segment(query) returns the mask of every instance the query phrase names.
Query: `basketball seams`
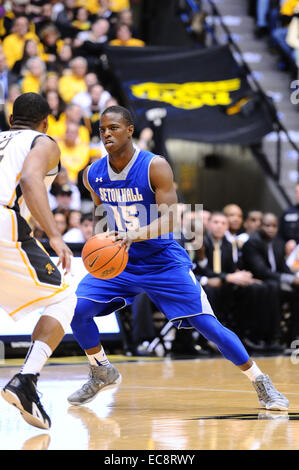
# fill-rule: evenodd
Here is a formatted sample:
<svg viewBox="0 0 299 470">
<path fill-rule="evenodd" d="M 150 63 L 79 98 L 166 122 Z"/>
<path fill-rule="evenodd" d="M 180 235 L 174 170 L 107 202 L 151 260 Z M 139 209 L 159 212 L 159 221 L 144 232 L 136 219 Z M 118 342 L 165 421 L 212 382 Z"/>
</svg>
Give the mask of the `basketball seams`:
<svg viewBox="0 0 299 470">
<path fill-rule="evenodd" d="M 114 243 L 107 245 L 100 247 L 99 247 L 94 250 L 90 252 L 83 258 L 82 258 L 84 262 L 90 255 L 91 255 L 96 252 L 108 247 L 115 246 L 116 244 L 117 243 Z"/>
<path fill-rule="evenodd" d="M 100 239 L 96 240 L 97 237 L 91 237 L 95 238 L 89 246 L 88 244 L 91 239 L 88 240 L 82 250 L 81 255 L 85 267 L 90 274 L 100 279 L 110 279 L 119 275 L 125 268 L 128 261 L 128 255 L 124 246 L 120 246 L 118 243 L 108 239 Z M 107 248 L 107 253 L 104 251 L 101 257 L 100 252 L 103 248 Z M 117 268 L 117 260 L 119 260 L 119 264 Z M 90 251 L 86 254 L 89 249 Z"/>
<path fill-rule="evenodd" d="M 122 271 L 122 266 L 124 259 L 125 254 L 126 252 L 124 248 L 123 253 L 123 255 L 121 261 L 121 262 L 117 270 L 118 274 L 117 275 L 121 273 Z"/>
<path fill-rule="evenodd" d="M 97 269 L 93 271 L 89 271 L 90 273 L 91 274 L 92 274 L 100 270 L 101 270 L 109 263 L 116 257 L 114 256 L 117 256 L 119 252 L 123 247 L 120 246 L 118 251 L 103 265 L 99 268 L 97 268 Z M 104 246 L 103 248 L 105 248 Z"/>
</svg>

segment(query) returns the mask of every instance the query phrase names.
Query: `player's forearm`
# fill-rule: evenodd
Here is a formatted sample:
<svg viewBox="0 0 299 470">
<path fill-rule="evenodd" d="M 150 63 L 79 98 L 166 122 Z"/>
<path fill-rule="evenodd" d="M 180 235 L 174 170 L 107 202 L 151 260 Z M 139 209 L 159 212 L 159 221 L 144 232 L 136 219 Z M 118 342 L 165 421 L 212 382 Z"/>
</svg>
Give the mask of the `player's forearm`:
<svg viewBox="0 0 299 470">
<path fill-rule="evenodd" d="M 157 238 L 162 235 L 170 233 L 174 231 L 176 226 L 175 221 L 175 217 L 172 212 L 168 212 L 159 217 L 152 222 L 148 225 L 140 228 L 133 232 L 129 232 L 135 237 L 134 242 Z"/>
<path fill-rule="evenodd" d="M 37 221 L 41 226 L 47 235 L 49 239 L 61 235 L 57 229 L 55 221 L 49 205 L 47 193 L 46 188 L 43 182 L 38 179 L 33 178 L 21 178 L 20 184 L 25 201 L 28 208 L 31 214 Z"/>
</svg>

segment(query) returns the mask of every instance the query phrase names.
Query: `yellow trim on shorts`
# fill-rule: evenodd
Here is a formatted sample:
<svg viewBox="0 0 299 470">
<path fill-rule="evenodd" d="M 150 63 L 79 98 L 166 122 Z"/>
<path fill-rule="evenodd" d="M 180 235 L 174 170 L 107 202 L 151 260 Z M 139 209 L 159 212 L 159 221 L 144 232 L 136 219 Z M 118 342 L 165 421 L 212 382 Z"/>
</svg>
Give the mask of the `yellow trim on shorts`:
<svg viewBox="0 0 299 470">
<path fill-rule="evenodd" d="M 45 299 L 48 299 L 54 296 L 59 293 L 63 292 L 70 285 L 66 285 L 61 289 L 60 289 L 56 292 L 53 293 L 48 296 L 42 297 L 29 302 L 26 304 L 18 308 L 9 314 L 9 316 L 13 316 L 14 315 L 21 310 L 37 302 L 41 301 Z"/>
<path fill-rule="evenodd" d="M 12 241 L 15 242 L 16 242 L 16 229 L 15 212 L 13 210 L 7 207 L 7 208 L 11 215 L 12 223 Z"/>
<path fill-rule="evenodd" d="M 11 205 L 15 197 L 16 193 L 16 187 L 11 198 L 10 203 L 9 201 L 8 206 L 12 206 Z M 17 175 L 16 179 L 15 184 L 18 182 L 21 176 L 21 172 Z"/>
</svg>

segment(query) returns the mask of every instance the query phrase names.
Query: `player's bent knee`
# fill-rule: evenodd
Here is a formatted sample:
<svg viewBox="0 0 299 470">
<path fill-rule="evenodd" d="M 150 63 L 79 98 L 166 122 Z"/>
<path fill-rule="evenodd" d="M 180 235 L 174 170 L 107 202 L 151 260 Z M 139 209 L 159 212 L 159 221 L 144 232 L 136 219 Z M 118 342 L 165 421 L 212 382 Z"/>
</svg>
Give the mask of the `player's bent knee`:
<svg viewBox="0 0 299 470">
<path fill-rule="evenodd" d="M 65 333 L 69 328 L 73 318 L 76 305 L 77 301 L 77 298 L 74 292 L 72 292 L 61 301 L 46 307 L 42 315 L 49 316 L 57 320 L 61 325 Z"/>
</svg>

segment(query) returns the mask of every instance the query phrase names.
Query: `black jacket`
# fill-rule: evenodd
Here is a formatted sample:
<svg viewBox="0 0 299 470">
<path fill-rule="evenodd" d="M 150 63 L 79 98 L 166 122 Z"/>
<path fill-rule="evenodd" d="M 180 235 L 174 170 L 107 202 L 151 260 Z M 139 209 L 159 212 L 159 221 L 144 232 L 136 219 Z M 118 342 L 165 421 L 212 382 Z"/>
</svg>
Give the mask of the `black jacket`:
<svg viewBox="0 0 299 470">
<path fill-rule="evenodd" d="M 219 277 L 223 280 L 225 280 L 227 274 L 235 272 L 235 265 L 233 260 L 232 251 L 232 246 L 230 242 L 224 237 L 221 244 L 221 273 L 215 273 L 213 270 L 213 253 L 214 249 L 213 242 L 210 236 L 208 234 L 204 239 L 205 254 L 207 259 L 207 265 L 202 269 L 197 262 L 197 267 L 194 273 L 200 276 L 213 277 Z"/>
<path fill-rule="evenodd" d="M 292 274 L 292 273 L 285 261 L 285 242 L 281 239 L 277 237 L 272 240 L 272 244 L 276 267 L 276 272 L 271 271 L 271 266 L 268 257 L 268 245 L 267 241 L 263 239 L 259 231 L 258 231 L 253 234 L 243 246 L 242 253 L 243 251 L 243 258 L 244 268 L 252 272 L 255 278 L 262 280 L 274 280 L 281 281 L 281 273 Z"/>
</svg>

